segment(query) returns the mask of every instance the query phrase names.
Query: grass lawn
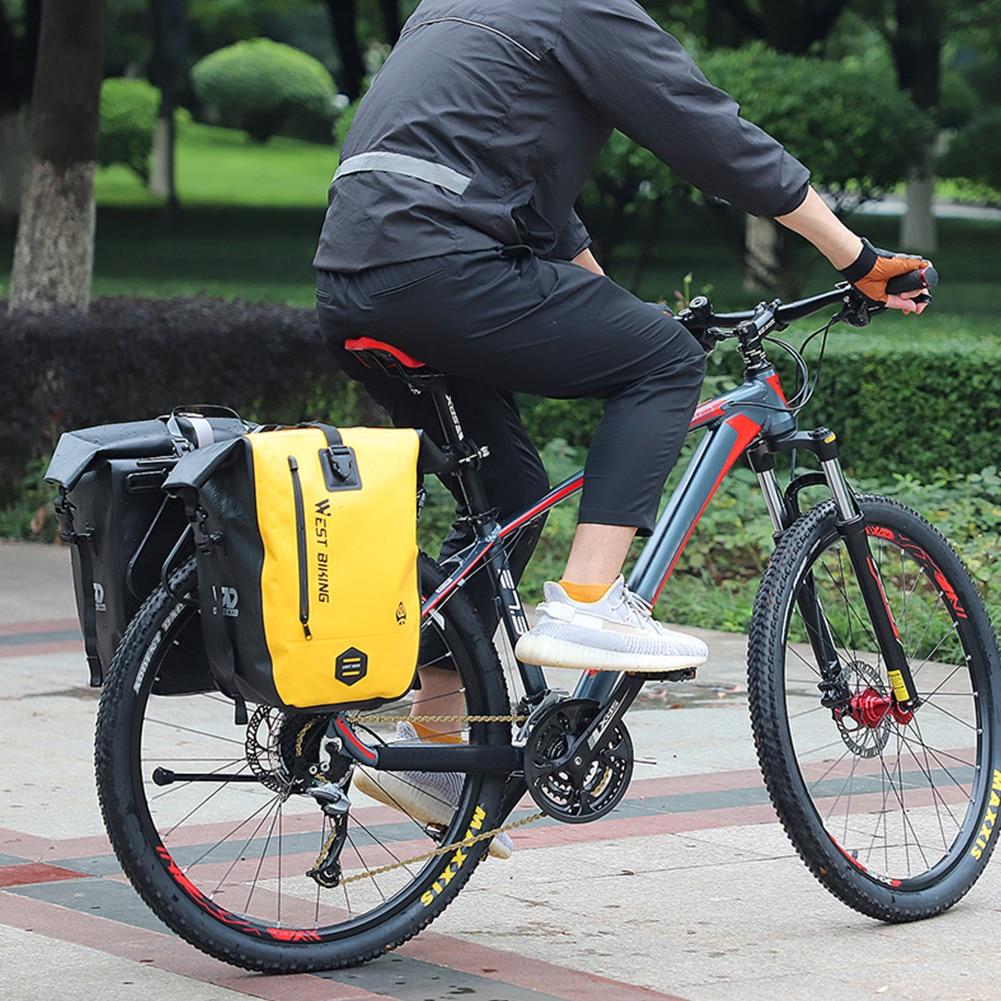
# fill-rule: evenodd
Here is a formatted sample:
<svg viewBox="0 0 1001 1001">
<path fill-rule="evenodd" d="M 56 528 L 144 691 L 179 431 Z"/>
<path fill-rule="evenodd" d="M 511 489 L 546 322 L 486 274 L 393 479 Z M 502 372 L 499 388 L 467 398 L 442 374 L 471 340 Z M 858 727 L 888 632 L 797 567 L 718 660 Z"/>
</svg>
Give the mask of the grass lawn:
<svg viewBox="0 0 1001 1001">
<path fill-rule="evenodd" d="M 176 156 L 177 189 L 182 204 L 190 206 L 235 205 L 282 208 L 315 208 L 324 204 L 327 188 L 340 157 L 335 147 L 275 136 L 264 144 L 252 142 L 243 132 L 191 122 L 180 124 Z M 144 187 L 136 174 L 122 165 L 98 169 L 95 182 L 97 201 L 103 206 L 156 208 L 159 203 Z"/>
</svg>

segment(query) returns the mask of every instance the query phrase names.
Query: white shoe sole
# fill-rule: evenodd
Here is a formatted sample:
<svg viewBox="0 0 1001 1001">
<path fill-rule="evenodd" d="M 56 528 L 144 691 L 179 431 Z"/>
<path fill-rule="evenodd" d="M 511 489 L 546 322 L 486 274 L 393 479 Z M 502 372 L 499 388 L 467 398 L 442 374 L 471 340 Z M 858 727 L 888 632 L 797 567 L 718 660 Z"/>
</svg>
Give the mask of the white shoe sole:
<svg viewBox="0 0 1001 1001">
<path fill-rule="evenodd" d="M 455 812 L 439 800 L 388 772 L 380 772 L 377 777 L 362 766 L 357 766 L 352 779 L 353 786 L 367 796 L 387 806 L 400 811 L 422 824 L 433 824 L 447 827 L 452 821 Z M 489 844 L 489 854 L 494 858 L 507 859 L 512 855 L 511 847 L 495 836 Z"/>
<path fill-rule="evenodd" d="M 519 638 L 515 650 L 515 656 L 522 662 L 539 666 L 564 669 L 648 673 L 656 673 L 700 667 L 709 659 L 705 656 L 677 655 L 633 654 L 587 646 L 549 636 L 536 636 L 530 632 Z"/>
</svg>

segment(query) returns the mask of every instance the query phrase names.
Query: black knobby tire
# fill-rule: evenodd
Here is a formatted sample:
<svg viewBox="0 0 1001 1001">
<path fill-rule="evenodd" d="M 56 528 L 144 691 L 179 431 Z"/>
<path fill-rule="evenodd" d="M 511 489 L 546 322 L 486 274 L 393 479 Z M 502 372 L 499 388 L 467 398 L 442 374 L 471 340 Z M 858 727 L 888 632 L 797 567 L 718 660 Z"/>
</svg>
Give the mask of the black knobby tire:
<svg viewBox="0 0 1001 1001">
<path fill-rule="evenodd" d="M 819 581 L 828 556 L 839 545 L 834 504 L 828 501 L 803 515 L 781 537 L 756 595 L 749 640 L 749 707 L 758 758 L 768 792 L 785 831 L 808 868 L 829 891 L 857 911 L 888 923 L 933 917 L 952 906 L 973 886 L 989 859 L 1001 825 L 996 824 L 1001 788 L 998 694 L 1001 666 L 996 639 L 982 600 L 967 570 L 948 542 L 917 513 L 892 500 L 875 496 L 858 497 L 871 543 L 887 547 L 884 582 L 894 580 L 893 553 L 899 549 L 900 580 L 911 592 L 927 593 L 926 615 L 943 615 L 948 626 L 942 642 L 955 643 L 957 665 L 943 694 L 923 693 L 932 696 L 914 717 L 925 722 L 952 716 L 950 726 L 976 745 L 967 752 L 937 750 L 920 761 L 928 739 L 887 716 L 876 731 L 857 730 L 843 742 L 856 761 L 842 782 L 847 766 L 816 783 L 819 766 L 811 772 L 798 755 L 804 747 L 793 740 L 796 729 L 829 724 L 840 735 L 830 710 L 820 706 L 816 687 L 787 685 L 786 674 L 805 673 L 789 649 L 790 624 L 799 615 L 795 598 L 808 576 Z M 908 856 L 907 874 L 891 879 L 881 867 L 891 870 L 891 846 L 899 860 L 901 838 L 906 851 L 911 831 L 919 844 L 920 809 L 906 806 L 903 767 L 917 777 L 905 785 L 913 800 L 924 776 L 928 786 L 920 803 L 930 815 L 929 799 L 942 829 L 941 859 Z M 862 793 L 852 814 L 851 792 L 845 810 L 845 835 L 860 841 L 863 851 L 848 852 L 841 843 L 840 817 L 832 834 L 832 795 L 844 796 L 844 786 L 869 767 L 869 808 Z M 876 677 L 871 658 L 855 654 L 864 678 L 856 683 L 856 692 L 866 685 L 888 694 L 891 688 Z M 896 767 L 901 793 L 888 794 L 886 786 L 894 787 L 894 766 L 882 763 L 896 733 Z M 893 796 L 899 797 L 902 835 L 892 834 L 888 814 L 898 808 Z M 963 685 L 971 689 L 969 720 L 960 719 L 959 710 Z M 855 827 L 873 832 L 874 847 L 848 831 Z M 929 704 L 954 693 L 957 700 L 933 712 Z M 881 809 L 872 791 L 877 777 L 883 788 Z M 969 786 L 969 801 L 964 809 L 959 789 Z M 895 615 L 901 610 L 892 592 L 888 600 Z M 876 757 L 881 761 L 879 775 L 873 778 Z M 927 862 L 927 871 L 911 874 L 912 863 L 920 870 Z M 917 668 L 933 660 L 934 649 Z M 936 793 L 936 776 L 942 776 L 942 785 Z M 863 759 L 857 752 L 860 747 L 870 755 Z M 790 713 L 789 699 L 798 700 Z"/>
<path fill-rule="evenodd" d="M 107 830 L 122 868 L 147 905 L 173 931 L 204 952 L 235 965 L 264 972 L 304 972 L 352 965 L 376 957 L 412 938 L 439 915 L 460 890 L 488 849 L 486 840 L 463 849 L 460 862 L 450 853 L 422 863 L 417 877 L 368 920 L 355 919 L 351 927 L 336 926 L 304 935 L 290 928 L 270 928 L 217 905 L 189 881 L 167 851 L 152 820 L 139 769 L 139 736 L 159 657 L 158 650 L 200 637 L 196 611 L 158 589 L 151 595 L 129 627 L 116 654 L 101 695 L 96 732 L 95 755 L 98 795 Z M 511 711 L 504 677 L 491 642 L 470 603 L 457 593 L 435 611 L 436 626 L 463 663 L 460 679 L 466 690 L 466 712 L 487 715 L 508 715 Z M 505 781 L 503 776 L 467 777 L 462 798 L 446 842 L 461 840 L 471 826 L 481 832 L 499 824 L 498 809 Z M 510 742 L 510 723 L 471 724 L 478 743 L 502 744 Z M 426 595 L 444 579 L 442 570 L 424 556 L 420 559 L 421 585 Z M 192 593 L 196 577 L 193 561 L 177 572 L 171 581 L 175 595 Z"/>
</svg>

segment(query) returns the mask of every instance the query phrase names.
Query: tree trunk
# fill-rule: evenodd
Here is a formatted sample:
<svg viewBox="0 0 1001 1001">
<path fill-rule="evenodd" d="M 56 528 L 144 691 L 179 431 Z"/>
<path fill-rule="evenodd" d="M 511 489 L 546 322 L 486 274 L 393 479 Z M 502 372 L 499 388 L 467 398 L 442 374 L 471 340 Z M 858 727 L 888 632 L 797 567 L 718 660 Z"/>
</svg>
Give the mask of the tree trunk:
<svg viewBox="0 0 1001 1001">
<path fill-rule="evenodd" d="M 390 46 L 394 46 L 399 38 L 401 26 L 400 4 L 399 0 L 380 0 L 380 4 L 386 40 Z"/>
<path fill-rule="evenodd" d="M 908 178 L 906 188 L 906 209 L 901 223 L 900 246 L 908 251 L 929 254 L 937 250 L 937 227 L 933 209 L 935 178 L 929 171 L 914 171 Z"/>
<path fill-rule="evenodd" d="M 340 59 L 339 85 L 342 91 L 353 102 L 360 96 L 365 75 L 365 67 L 357 32 L 357 21 L 356 0 L 327 0 L 334 38 Z"/>
<path fill-rule="evenodd" d="M 153 47 L 150 69 L 152 82 L 159 87 L 161 94 L 159 113 L 155 129 L 149 189 L 153 194 L 164 199 L 169 217 L 175 219 L 179 208 L 175 180 L 176 114 L 178 81 L 187 57 L 187 31 L 186 0 L 150 0 Z"/>
<path fill-rule="evenodd" d="M 93 178 L 97 144 L 99 99 L 103 62 L 103 34 L 106 0 L 46 0 L 43 6 L 41 32 L 31 108 L 29 153 L 11 281 L 10 310 L 45 312 L 61 307 L 85 310 L 89 306 L 94 240 Z"/>
<path fill-rule="evenodd" d="M 0 112 L 0 225 L 16 218 L 18 214 L 20 203 L 25 143 L 23 117 L 20 111 Z"/>
<path fill-rule="evenodd" d="M 156 198 L 168 199 L 172 191 L 172 151 L 170 141 L 169 119 L 162 115 L 157 118 L 154 132 L 150 176 L 148 189 Z"/>
<path fill-rule="evenodd" d="M 748 215 L 746 218 L 744 288 L 748 290 L 764 291 L 775 291 L 781 268 L 781 235 L 778 225 L 772 219 Z"/>
<path fill-rule="evenodd" d="M 944 0 L 896 0 L 896 29 L 891 42 L 899 86 L 909 92 L 916 105 L 923 110 L 932 111 L 939 105 L 940 93 L 942 40 L 945 26 L 946 8 Z M 925 167 L 913 173 L 907 182 L 907 206 L 901 225 L 900 243 L 902 248 L 922 252 L 931 252 L 937 248 L 937 224 L 932 210 L 934 184 L 933 151 L 929 149 Z"/>
</svg>

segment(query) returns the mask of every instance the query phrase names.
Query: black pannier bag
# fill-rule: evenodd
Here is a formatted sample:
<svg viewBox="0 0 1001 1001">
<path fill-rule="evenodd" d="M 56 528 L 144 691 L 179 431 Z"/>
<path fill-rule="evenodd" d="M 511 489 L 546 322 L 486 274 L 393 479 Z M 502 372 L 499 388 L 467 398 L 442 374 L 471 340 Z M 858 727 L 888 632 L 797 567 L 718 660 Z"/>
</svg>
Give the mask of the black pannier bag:
<svg viewBox="0 0 1001 1001">
<path fill-rule="evenodd" d="M 56 509 L 60 520 L 60 537 L 70 544 L 75 596 L 93 688 L 101 685 L 126 627 L 147 596 L 158 585 L 165 560 L 181 542 L 175 560 L 193 554 L 193 544 L 185 536 L 188 524 L 182 503 L 160 491 L 162 483 L 181 455 L 193 449 L 245 434 L 249 426 L 226 407 L 177 408 L 169 417 L 92 427 L 62 434 L 44 478 L 59 487 Z M 184 665 L 183 674 L 209 677 L 202 664 Z"/>
</svg>

